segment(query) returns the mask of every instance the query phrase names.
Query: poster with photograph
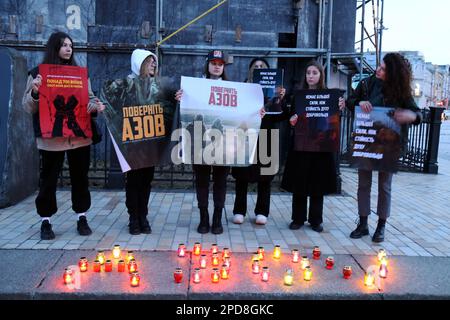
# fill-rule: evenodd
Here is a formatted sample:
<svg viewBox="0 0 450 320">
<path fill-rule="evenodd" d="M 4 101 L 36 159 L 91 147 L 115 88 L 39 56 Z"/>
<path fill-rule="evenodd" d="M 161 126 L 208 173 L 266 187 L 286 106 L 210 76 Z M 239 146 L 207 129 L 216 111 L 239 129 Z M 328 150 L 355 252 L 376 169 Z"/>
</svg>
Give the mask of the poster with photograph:
<svg viewBox="0 0 450 320">
<path fill-rule="evenodd" d="M 364 113 L 358 105 L 355 109 L 355 117 L 352 147 L 352 167 L 364 170 L 368 170 L 390 172 L 394 173 L 398 171 L 398 162 L 401 152 L 401 127 L 394 119 L 395 108 L 379 107 L 375 106 L 371 113 Z"/>
<path fill-rule="evenodd" d="M 92 138 L 91 117 L 87 110 L 89 101 L 88 86 L 88 72 L 86 68 L 71 66 L 40 64 L 39 67 L 39 73 L 42 77 L 42 85 L 39 90 L 39 113 L 41 133 L 43 138 L 66 137 L 75 137 Z"/>
<path fill-rule="evenodd" d="M 295 97 L 295 104 L 298 120 L 295 130 L 295 151 L 321 152 L 336 152 L 339 150 L 340 128 L 340 124 L 339 97 L 342 95 L 340 90 L 334 88 L 329 90 L 302 90 L 298 91 Z"/>
<path fill-rule="evenodd" d="M 262 89 L 259 84 L 242 83 L 187 77 L 182 77 L 181 86 L 183 93 L 180 108 L 180 116 L 182 131 L 182 162 L 188 164 L 200 164 L 222 166 L 248 166 L 256 161 L 257 142 L 261 123 L 260 110 L 264 105 L 264 99 Z"/>
</svg>

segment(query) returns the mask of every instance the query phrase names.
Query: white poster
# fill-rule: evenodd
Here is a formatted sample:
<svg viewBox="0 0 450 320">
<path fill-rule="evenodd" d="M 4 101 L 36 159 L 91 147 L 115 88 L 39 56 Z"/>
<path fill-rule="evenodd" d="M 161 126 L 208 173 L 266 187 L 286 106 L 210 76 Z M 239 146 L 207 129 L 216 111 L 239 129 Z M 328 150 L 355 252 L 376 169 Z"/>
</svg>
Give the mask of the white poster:
<svg viewBox="0 0 450 320">
<path fill-rule="evenodd" d="M 182 162 L 188 164 L 196 164 L 237 167 L 242 166 L 248 166 L 256 162 L 257 143 L 261 122 L 260 111 L 264 106 L 264 99 L 262 87 L 258 84 L 254 84 L 186 77 L 182 77 L 181 86 L 183 93 L 180 108 L 182 135 Z"/>
</svg>

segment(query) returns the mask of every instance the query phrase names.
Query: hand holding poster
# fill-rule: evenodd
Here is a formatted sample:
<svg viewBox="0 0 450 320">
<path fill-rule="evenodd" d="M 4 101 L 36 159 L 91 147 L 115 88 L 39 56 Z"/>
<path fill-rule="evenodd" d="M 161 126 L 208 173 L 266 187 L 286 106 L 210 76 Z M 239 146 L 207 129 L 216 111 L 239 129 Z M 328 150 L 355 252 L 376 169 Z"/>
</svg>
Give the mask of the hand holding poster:
<svg viewBox="0 0 450 320">
<path fill-rule="evenodd" d="M 340 116 L 338 104 L 339 104 L 340 90 L 333 89 L 331 90 L 299 90 L 295 98 L 296 106 L 296 111 L 299 118 L 295 130 L 295 151 L 322 152 L 337 152 L 339 149 L 340 125 Z"/>
<path fill-rule="evenodd" d="M 40 96 L 39 103 L 39 110 L 40 126 L 43 138 L 64 137 L 75 137 L 92 138 L 92 133 L 90 117 L 87 111 L 87 107 L 89 102 L 88 85 L 88 73 L 86 68 L 72 66 L 68 66 L 41 64 L 39 67 L 39 73 L 43 78 L 41 87 L 39 91 Z"/>
<path fill-rule="evenodd" d="M 270 100 L 277 96 L 277 88 L 283 87 L 284 73 L 284 69 L 255 69 L 253 72 L 253 83 L 259 83 L 263 89 L 263 92 L 265 100 Z M 281 112 L 281 110 L 266 110 L 272 112 Z"/>
<path fill-rule="evenodd" d="M 352 148 L 352 167 L 364 170 L 368 170 L 388 172 L 397 172 L 397 164 L 401 151 L 401 127 L 393 118 L 395 108 L 377 107 L 373 107 L 372 113 L 364 113 L 358 105 L 355 110 L 355 118 Z"/>
<path fill-rule="evenodd" d="M 176 129 L 178 120 L 176 109 L 176 105 L 173 100 L 173 90 L 168 89 L 169 86 L 163 78 L 134 78 L 130 78 L 106 82 L 101 92 L 101 100 L 105 102 L 106 108 L 104 114 L 115 148 L 123 172 L 170 163 L 170 152 L 173 145 L 171 138 L 172 131 Z"/>
<path fill-rule="evenodd" d="M 257 142 L 261 121 L 259 111 L 264 105 L 263 93 L 260 84 L 253 84 L 195 78 L 182 77 L 181 86 L 183 93 L 180 108 L 180 112 L 182 131 L 182 162 L 189 164 L 202 164 L 222 166 L 247 166 L 255 162 Z"/>
</svg>

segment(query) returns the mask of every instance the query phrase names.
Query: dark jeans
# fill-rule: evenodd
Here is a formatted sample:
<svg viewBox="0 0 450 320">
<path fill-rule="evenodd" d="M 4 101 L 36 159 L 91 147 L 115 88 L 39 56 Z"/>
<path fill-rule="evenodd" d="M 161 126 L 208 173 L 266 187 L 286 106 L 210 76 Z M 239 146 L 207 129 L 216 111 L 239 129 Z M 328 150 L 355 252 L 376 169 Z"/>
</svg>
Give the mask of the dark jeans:
<svg viewBox="0 0 450 320">
<path fill-rule="evenodd" d="M 385 172 L 378 172 L 378 195 L 377 214 L 379 218 L 386 220 L 390 217 L 391 199 L 391 194 L 392 182 L 393 174 Z M 358 170 L 358 205 L 359 215 L 363 217 L 368 217 L 370 214 L 370 203 L 372 179 L 372 171 Z"/>
<path fill-rule="evenodd" d="M 307 221 L 312 225 L 318 225 L 323 223 L 323 208 L 324 196 L 310 196 L 309 214 L 309 218 L 307 218 L 307 207 L 308 197 L 297 193 L 293 193 L 292 212 L 292 220 L 297 223 L 303 223 Z"/>
<path fill-rule="evenodd" d="M 153 167 L 144 168 L 136 170 L 132 170 L 126 173 L 126 205 L 130 216 L 141 216 L 146 217 L 148 214 L 148 204 L 150 196 L 151 190 L 151 184 L 153 180 L 155 168 Z"/>
<path fill-rule="evenodd" d="M 208 208 L 209 188 L 210 176 L 212 171 L 213 179 L 213 191 L 214 207 L 217 208 L 223 209 L 225 204 L 227 181 L 227 177 L 230 171 L 229 167 L 212 166 L 204 165 L 194 165 L 194 171 L 196 179 L 196 189 L 198 204 L 199 208 Z"/>
<path fill-rule="evenodd" d="M 91 199 L 89 190 L 88 173 L 90 162 L 90 146 L 65 151 L 48 151 L 40 150 L 42 165 L 42 170 L 40 174 L 40 186 L 39 193 L 35 201 L 38 214 L 44 218 L 52 217 L 58 210 L 57 206 L 56 195 L 57 182 L 64 160 L 66 153 L 68 161 L 71 184 L 71 190 L 72 208 L 77 214 L 87 212 L 91 205 Z"/>
<path fill-rule="evenodd" d="M 263 215 L 267 217 L 269 216 L 270 208 L 270 200 L 271 190 L 270 185 L 271 181 L 265 181 L 257 183 L 257 200 L 254 213 L 257 215 Z M 244 180 L 238 179 L 236 181 L 236 196 L 233 213 L 236 214 L 241 214 L 245 216 L 247 212 L 247 202 L 248 182 Z"/>
</svg>

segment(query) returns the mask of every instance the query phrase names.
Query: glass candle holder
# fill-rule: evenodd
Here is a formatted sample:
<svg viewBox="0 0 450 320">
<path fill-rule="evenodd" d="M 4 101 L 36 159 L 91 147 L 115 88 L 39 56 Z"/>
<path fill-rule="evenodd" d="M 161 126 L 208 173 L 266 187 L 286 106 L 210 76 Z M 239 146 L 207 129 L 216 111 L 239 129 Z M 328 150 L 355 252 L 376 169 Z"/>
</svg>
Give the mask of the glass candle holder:
<svg viewBox="0 0 450 320">
<path fill-rule="evenodd" d="M 121 250 L 120 245 L 115 245 L 112 252 L 114 260 L 115 259 L 120 259 L 121 257 Z"/>
<path fill-rule="evenodd" d="M 212 266 L 219 266 L 220 261 L 219 256 L 219 254 L 217 253 L 213 254 L 212 255 Z"/>
<path fill-rule="evenodd" d="M 378 261 L 381 262 L 382 258 L 387 257 L 386 251 L 383 249 L 379 249 L 377 257 L 378 257 Z"/>
<path fill-rule="evenodd" d="M 226 258 L 231 257 L 231 252 L 229 248 L 224 248 L 222 252 L 222 259 Z"/>
<path fill-rule="evenodd" d="M 197 241 L 194 245 L 193 250 L 193 254 L 196 256 L 200 256 L 201 254 L 202 247 L 200 243 L 198 242 Z"/>
<path fill-rule="evenodd" d="M 200 268 L 202 269 L 206 269 L 207 265 L 207 256 L 205 255 L 201 255 L 200 262 Z"/>
<path fill-rule="evenodd" d="M 299 250 L 295 249 L 293 250 L 292 251 L 292 262 L 294 263 L 298 263 L 300 260 L 300 255 Z"/>
<path fill-rule="evenodd" d="M 123 260 L 119 260 L 118 265 L 118 272 L 123 273 L 121 272 L 125 272 L 125 261 Z"/>
<path fill-rule="evenodd" d="M 178 283 L 182 283 L 183 276 L 183 272 L 181 268 L 176 268 L 174 272 L 174 279 L 175 283 L 180 284 Z"/>
<path fill-rule="evenodd" d="M 221 272 L 220 271 L 221 277 L 221 279 L 225 280 L 229 279 L 229 270 L 226 265 L 222 265 Z"/>
<path fill-rule="evenodd" d="M 252 266 L 252 270 L 253 274 L 259 274 L 260 272 L 260 267 L 259 260 L 255 259 L 254 261 L 253 259 Z"/>
<path fill-rule="evenodd" d="M 386 266 L 386 268 L 388 264 L 388 260 L 387 256 L 386 256 L 382 257 L 382 258 L 380 262 L 380 264 Z"/>
<path fill-rule="evenodd" d="M 264 247 L 259 247 L 257 251 L 258 255 L 258 259 L 261 261 L 263 261 L 265 257 L 265 252 Z"/>
<path fill-rule="evenodd" d="M 93 271 L 99 273 L 97 272 L 101 272 L 101 265 L 100 261 L 96 260 L 95 260 L 93 264 Z"/>
<path fill-rule="evenodd" d="M 332 257 L 328 257 L 326 260 L 326 267 L 328 270 L 332 270 L 334 267 L 335 261 L 334 263 L 334 258 Z"/>
<path fill-rule="evenodd" d="M 364 279 L 364 285 L 368 287 L 373 287 L 375 283 L 375 275 L 371 272 L 366 272 Z"/>
<path fill-rule="evenodd" d="M 72 269 L 68 268 L 66 268 L 63 275 L 63 281 L 65 285 L 67 285 L 72 284 L 74 280 L 73 277 L 73 273 Z"/>
<path fill-rule="evenodd" d="M 379 272 L 379 276 L 384 279 L 387 278 L 388 274 L 388 269 L 386 265 L 382 264 L 380 266 Z"/>
<path fill-rule="evenodd" d="M 130 274 L 135 273 L 138 271 L 138 267 L 137 263 L 133 258 L 128 265 L 128 270 Z"/>
<path fill-rule="evenodd" d="M 112 272 L 113 266 L 113 264 L 111 260 L 106 260 L 105 265 L 105 272 Z"/>
<path fill-rule="evenodd" d="M 281 258 L 281 247 L 278 245 L 276 245 L 274 249 L 273 258 L 278 260 L 279 259 Z"/>
<path fill-rule="evenodd" d="M 195 268 L 194 271 L 193 277 L 193 281 L 196 285 L 197 284 L 201 282 L 201 272 L 199 268 Z"/>
<path fill-rule="evenodd" d="M 211 279 L 212 283 L 218 283 L 220 278 L 220 273 L 218 268 L 213 268 L 211 274 Z"/>
<path fill-rule="evenodd" d="M 304 280 L 307 281 L 311 281 L 312 279 L 313 272 L 312 271 L 311 266 L 310 268 L 309 266 L 305 268 L 304 273 Z"/>
<path fill-rule="evenodd" d="M 304 270 L 308 267 L 310 267 L 310 262 L 307 256 L 303 256 L 301 260 L 301 269 Z"/>
<path fill-rule="evenodd" d="M 284 275 L 284 284 L 287 286 L 292 286 L 293 284 L 294 277 L 294 273 L 292 269 L 287 269 Z"/>
<path fill-rule="evenodd" d="M 212 244 L 211 249 L 211 254 L 215 254 L 219 253 L 218 245 L 216 244 Z"/>
<path fill-rule="evenodd" d="M 350 279 L 352 275 L 352 267 L 350 266 L 344 266 L 343 271 L 343 275 L 344 279 Z"/>
<path fill-rule="evenodd" d="M 315 246 L 313 250 L 313 259 L 315 260 L 319 260 L 321 256 L 321 252 L 320 247 L 316 246 Z"/>
<path fill-rule="evenodd" d="M 96 258 L 96 260 L 98 260 L 102 266 L 103 265 L 104 265 L 106 261 L 106 257 L 105 256 L 104 251 L 98 251 Z"/>
<path fill-rule="evenodd" d="M 264 267 L 262 268 L 261 277 L 261 281 L 266 282 L 268 282 L 270 277 L 270 272 L 268 267 Z"/>
<path fill-rule="evenodd" d="M 80 272 L 87 272 L 88 270 L 88 261 L 86 257 L 82 257 L 82 259 L 81 257 L 78 264 Z"/>
<path fill-rule="evenodd" d="M 141 278 L 140 279 L 140 275 L 136 272 L 135 272 L 130 275 L 130 283 L 131 287 L 139 287 Z"/>
<path fill-rule="evenodd" d="M 179 244 L 177 253 L 178 255 L 178 257 L 185 257 L 186 253 L 186 248 L 185 244 Z"/>
<path fill-rule="evenodd" d="M 134 252 L 135 251 L 129 251 L 127 252 L 126 263 L 129 264 L 130 262 L 130 261 L 135 259 Z"/>
<path fill-rule="evenodd" d="M 223 265 L 226 265 L 229 270 L 231 266 L 231 257 L 227 257 L 229 258 L 224 258 L 223 261 Z"/>
</svg>

